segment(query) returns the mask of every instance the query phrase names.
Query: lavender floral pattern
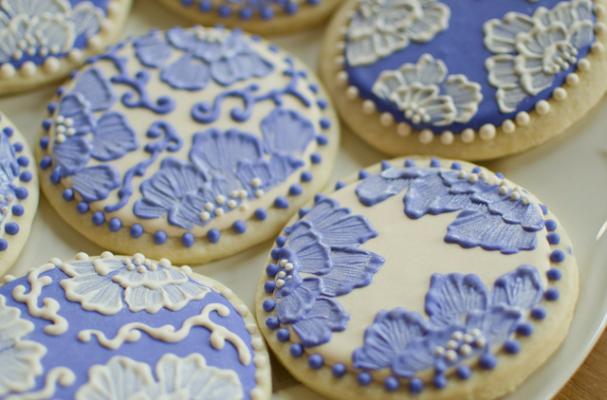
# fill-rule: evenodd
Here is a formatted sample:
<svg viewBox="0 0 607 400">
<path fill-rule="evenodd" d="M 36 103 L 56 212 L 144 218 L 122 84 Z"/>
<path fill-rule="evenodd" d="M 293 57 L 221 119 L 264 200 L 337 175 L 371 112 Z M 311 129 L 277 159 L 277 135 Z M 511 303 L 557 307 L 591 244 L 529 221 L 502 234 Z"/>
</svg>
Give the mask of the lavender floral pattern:
<svg viewBox="0 0 607 400">
<path fill-rule="evenodd" d="M 161 165 L 159 171 L 141 185 L 142 198 L 136 201 L 133 211 L 139 218 L 152 219 L 166 215 L 170 224 L 189 229 L 196 225 L 203 225 L 213 218 L 239 206 L 245 199 L 259 197 L 266 191 L 282 182 L 303 164 L 300 159 L 302 153 L 316 134 L 308 121 L 296 111 L 278 108 L 268 115 L 261 123 L 262 134 L 265 140 L 261 141 L 252 134 L 236 130 L 220 131 L 214 128 L 194 135 L 188 163 L 169 158 L 164 160 Z"/>
<path fill-rule="evenodd" d="M 443 171 L 431 168 L 390 168 L 361 182 L 355 190 L 360 202 L 370 207 L 406 190 L 403 198 L 405 215 L 415 220 L 426 215 L 435 215 L 452 212 L 459 212 L 455 220 L 449 225 L 445 238 L 445 242 L 456 243 L 465 248 L 480 247 L 486 250 L 493 250 L 508 254 L 531 250 L 536 247 L 536 233 L 545 226 L 540 208 L 528 200 L 525 193 L 518 189 L 510 189 L 501 183 L 488 182 L 477 173 L 467 174 L 460 171 Z"/>
<path fill-rule="evenodd" d="M 158 32 L 152 32 L 138 39 L 134 43 L 137 57 L 142 64 L 152 68 L 160 68 L 161 80 L 175 89 L 186 90 L 199 90 L 205 88 L 211 80 L 223 86 L 229 86 L 236 82 L 255 77 L 263 77 L 270 73 L 273 68 L 272 64 L 262 58 L 255 52 L 251 50 L 239 31 L 229 31 L 214 29 L 206 30 L 200 27 L 195 30 L 185 30 L 177 28 L 170 30 L 165 34 Z M 178 59 L 173 59 L 173 48 L 182 49 L 183 53 Z"/>
<path fill-rule="evenodd" d="M 357 368 L 368 370 L 390 369 L 395 376 L 406 378 L 411 378 L 421 371 L 433 369 L 438 373 L 462 364 L 465 360 L 484 354 L 490 354 L 495 347 L 503 344 L 512 334 L 518 325 L 525 320 L 531 310 L 540 302 L 543 292 L 543 287 L 539 273 L 535 267 L 522 266 L 497 279 L 492 290 L 488 290 L 476 275 L 449 274 L 445 275 L 436 274 L 432 276 L 430 287 L 425 299 L 425 311 L 428 318 L 401 308 L 378 313 L 373 323 L 365 332 L 364 344 L 353 353 L 353 365 Z"/>
<path fill-rule="evenodd" d="M 111 84 L 97 68 L 91 68 L 81 75 L 72 92 L 64 96 L 59 104 L 58 115 L 55 120 L 56 137 L 53 149 L 57 166 L 53 170 L 52 179 L 57 180 L 71 176 L 74 188 L 85 200 L 94 201 L 105 199 L 111 191 L 118 186 L 118 172 L 109 165 L 87 166 L 90 160 L 107 161 L 115 160 L 136 149 L 138 145 L 133 130 L 124 116 L 117 112 L 111 111 L 105 112 L 111 107 L 115 100 Z M 104 112 L 99 118 L 94 119 L 97 112 Z"/>
<path fill-rule="evenodd" d="M 256 39 L 248 37 L 239 31 L 196 28 L 154 32 L 117 45 L 104 54 L 92 58 L 90 67 L 77 76 L 70 92 L 60 92 L 60 100 L 49 109 L 53 118 L 47 129 L 55 132 L 50 151 L 53 157 L 46 165 L 52 165 L 51 181 L 56 184 L 66 179 L 69 188 L 63 195 L 71 200 L 75 193 L 82 202 L 81 209 L 89 210 L 88 203 L 107 200 L 102 212 L 113 213 L 129 205 L 136 217 L 144 219 L 166 219 L 170 225 L 190 230 L 241 206 L 244 201 L 257 198 L 283 182 L 304 164 L 309 146 L 317 138 L 317 128 L 309 119 L 283 100 L 287 95 L 304 107 L 312 106 L 312 99 L 300 90 L 306 74 L 296 69 L 292 60 L 285 57 L 283 76 L 288 78 L 284 86 L 262 90 L 256 79 L 276 72 L 274 64 L 266 60 L 254 45 Z M 202 125 L 200 131 L 182 132 L 170 122 L 170 114 L 176 110 L 176 101 L 170 96 L 157 97 L 149 91 L 152 78 L 171 86 L 165 90 L 170 94 L 184 90 L 202 92 L 209 85 L 220 86 L 220 93 L 214 97 L 202 96 L 189 110 L 194 122 Z M 273 107 L 260 116 L 259 133 L 236 129 L 217 129 L 211 124 L 227 113 L 236 125 L 250 120 L 257 103 L 273 103 Z M 136 109 L 153 113 L 154 117 L 144 132 L 136 132 L 125 115 L 112 110 L 119 108 Z M 136 54 L 131 61 L 120 53 L 130 45 Z M 126 171 L 117 171 L 114 161 L 129 163 Z M 176 157 L 185 146 L 189 146 L 186 160 Z M 228 97 L 242 101 L 242 107 L 232 102 L 223 104 Z"/>
<path fill-rule="evenodd" d="M 346 312 L 334 298 L 345 295 L 354 289 L 370 285 L 373 276 L 385 261 L 376 254 L 360 249 L 359 246 L 377 235 L 366 219 L 359 215 L 353 215 L 348 209 L 340 207 L 337 201 L 319 198 L 314 207 L 310 210 L 297 222 L 285 230 L 287 236 L 282 246 L 276 249 L 273 256 L 281 271 L 277 273 L 276 284 L 278 289 L 275 295 L 277 303 L 276 310 L 280 324 L 290 325 L 300 338 L 304 346 L 317 346 L 329 341 L 333 332 L 345 330 L 349 317 Z"/>
</svg>

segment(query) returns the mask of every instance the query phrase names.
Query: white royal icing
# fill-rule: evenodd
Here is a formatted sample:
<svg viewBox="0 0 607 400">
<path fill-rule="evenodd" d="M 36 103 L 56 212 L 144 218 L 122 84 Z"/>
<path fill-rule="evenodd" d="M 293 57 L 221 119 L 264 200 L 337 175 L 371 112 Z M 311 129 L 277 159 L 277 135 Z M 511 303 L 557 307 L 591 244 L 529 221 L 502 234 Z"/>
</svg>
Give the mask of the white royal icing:
<svg viewBox="0 0 607 400">
<path fill-rule="evenodd" d="M 79 339 L 84 342 L 89 342 L 94 335 L 97 338 L 100 344 L 105 347 L 114 350 L 118 349 L 126 342 L 137 342 L 141 337 L 141 330 L 156 339 L 171 343 L 178 342 L 188 337 L 191 329 L 196 326 L 203 327 L 211 331 L 210 342 L 213 347 L 217 349 L 223 349 L 226 340 L 232 344 L 238 352 L 241 364 L 248 365 L 251 361 L 251 354 L 249 349 L 242 339 L 236 334 L 224 327 L 212 321 L 210 317 L 211 312 L 217 312 L 218 316 L 227 317 L 231 311 L 225 306 L 218 303 L 210 303 L 201 310 L 200 314 L 190 317 L 183 322 L 182 326 L 178 329 L 171 325 L 166 325 L 159 327 L 152 327 L 144 323 L 138 322 L 133 322 L 120 327 L 115 337 L 110 339 L 102 331 L 95 329 L 82 330 L 78 335 Z"/>
<path fill-rule="evenodd" d="M 11 366 L 11 368 L 0 368 L 0 396 L 14 392 L 23 392 L 32 388 L 35 383 L 35 378 L 43 372 L 41 360 L 46 352 L 46 347 L 34 341 L 22 339 L 28 334 L 34 330 L 34 326 L 31 322 L 21 318 L 19 309 L 6 305 L 6 298 L 0 294 L 0 366 Z"/>
<path fill-rule="evenodd" d="M 348 28 L 348 42 L 346 53 L 348 63 L 353 66 L 369 64 L 374 62 L 408 46 L 409 42 L 425 43 L 433 39 L 435 35 L 447 28 L 450 14 L 449 6 L 437 0 L 415 0 L 403 1 L 379 0 L 362 0 L 359 5 L 358 11 L 353 17 Z"/>
<path fill-rule="evenodd" d="M 108 399 L 177 399 L 234 400 L 243 399 L 242 386 L 235 371 L 208 366 L 203 356 L 195 353 L 183 358 L 170 354 L 165 354 L 156 365 L 156 379 L 153 375 L 148 365 L 122 356 L 113 357 L 106 365 L 96 365 L 89 370 L 89 380 L 87 384 L 80 388 L 76 395 L 76 399 L 97 400 Z"/>
<path fill-rule="evenodd" d="M 91 2 L 81 2 L 73 8 L 67 0 L 3 0 L 0 4 L 0 64 L 12 61 L 18 61 L 26 55 L 31 56 L 39 55 L 44 57 L 68 52 L 73 46 L 75 39 L 80 35 L 84 34 L 88 37 L 98 33 L 104 13 Z"/>
<path fill-rule="evenodd" d="M 42 303 L 42 307 L 38 306 L 40 296 L 43 288 L 51 284 L 53 279 L 48 276 L 39 276 L 55 267 L 50 263 L 32 270 L 28 275 L 28 280 L 30 284 L 30 291 L 26 292 L 25 286 L 19 285 L 14 288 L 12 295 L 15 300 L 24 304 L 28 307 L 28 311 L 30 315 L 52 322 L 52 324 L 48 325 L 44 328 L 44 332 L 50 335 L 59 335 L 65 333 L 68 328 L 68 323 L 66 319 L 59 315 L 60 305 L 55 299 L 48 297 L 43 298 Z"/>
<path fill-rule="evenodd" d="M 415 123 L 427 123 L 438 126 L 451 124 L 457 122 L 467 122 L 476 114 L 479 104 L 483 98 L 480 84 L 468 80 L 466 76 L 460 74 L 450 75 L 444 62 L 436 59 L 431 54 L 423 54 L 416 64 L 407 63 L 402 65 L 398 70 L 388 70 L 381 73 L 373 87 L 373 92 L 379 97 L 396 104 L 406 117 Z"/>
<path fill-rule="evenodd" d="M 38 391 L 9 396 L 6 400 L 41 400 L 53 398 L 58 384 L 65 387 L 73 385 L 76 379 L 73 371 L 65 367 L 57 367 L 50 370 L 46 376 L 44 387 Z"/>
<path fill-rule="evenodd" d="M 502 19 L 492 19 L 485 24 L 485 45 L 494 55 L 487 59 L 486 64 L 490 83 L 498 89 L 496 95 L 500 110 L 505 113 L 515 111 L 519 103 L 528 97 L 538 94 L 552 85 L 555 75 L 567 69 L 577 62 L 579 50 L 590 44 L 594 38 L 593 3 L 589 0 L 575 0 L 560 3 L 551 10 L 541 7 L 531 16 L 515 12 L 509 13 Z"/>
<path fill-rule="evenodd" d="M 84 309 L 98 312 L 108 315 L 117 313 L 126 305 L 132 312 L 145 311 L 155 313 L 164 308 L 171 310 L 178 310 L 187 305 L 189 301 L 202 299 L 209 291 L 207 287 L 199 283 L 193 278 L 189 269 L 179 269 L 173 268 L 168 260 L 158 262 L 147 259 L 142 254 L 137 254 L 131 258 L 116 258 L 108 254 L 108 256 L 92 260 L 86 259 L 60 263 L 59 268 L 72 278 L 60 281 L 69 300 L 79 302 Z"/>
</svg>

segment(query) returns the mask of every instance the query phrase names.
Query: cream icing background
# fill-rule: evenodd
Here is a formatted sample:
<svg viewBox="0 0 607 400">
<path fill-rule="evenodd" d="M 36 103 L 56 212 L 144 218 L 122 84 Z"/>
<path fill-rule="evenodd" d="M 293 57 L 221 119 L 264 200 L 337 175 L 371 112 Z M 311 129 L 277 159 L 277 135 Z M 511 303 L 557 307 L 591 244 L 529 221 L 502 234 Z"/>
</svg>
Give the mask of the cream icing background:
<svg viewBox="0 0 607 400">
<path fill-rule="evenodd" d="M 602 326 L 603 317 L 607 311 L 607 294 L 604 289 L 607 284 L 607 242 L 595 243 L 595 236 L 601 224 L 607 217 L 607 156 L 605 152 L 607 145 L 604 128 L 607 124 L 607 102 L 604 98 L 600 105 L 572 129 L 576 134 L 557 139 L 529 152 L 500 161 L 482 164 L 492 169 L 504 172 L 508 178 L 530 190 L 549 205 L 573 239 L 580 270 L 580 296 L 570 335 L 560 350 L 539 370 L 513 394 L 507 400 L 550 398 L 564 384 L 585 357 Z M 103 250 L 83 238 L 62 221 L 41 195 L 41 206 L 33 226 L 31 237 L 19 261 L 8 273 L 20 276 L 30 268 L 41 265 L 51 257 L 72 258 L 77 251 L 84 251 L 90 254 L 98 254 Z M 195 266 L 194 270 L 218 280 L 233 289 L 252 309 L 256 283 L 267 259 L 271 243 L 267 242 L 233 257 L 201 267 Z M 27 94 L 0 99 L 0 107 L 21 130 L 33 148 L 46 105 L 54 92 L 51 87 Z M 162 6 L 148 0 L 137 0 L 125 34 L 141 34 L 153 27 L 162 28 L 190 24 L 185 20 L 172 15 Z M 342 145 L 333 176 L 334 180 L 348 175 L 367 165 L 372 165 L 383 158 L 380 154 L 367 148 L 361 141 L 345 129 L 342 138 Z M 275 41 L 312 66 L 316 65 L 319 42 L 323 32 L 319 30 Z M 274 363 L 275 388 L 279 391 L 274 400 L 317 400 L 321 398 L 295 383 L 280 366 Z"/>
</svg>

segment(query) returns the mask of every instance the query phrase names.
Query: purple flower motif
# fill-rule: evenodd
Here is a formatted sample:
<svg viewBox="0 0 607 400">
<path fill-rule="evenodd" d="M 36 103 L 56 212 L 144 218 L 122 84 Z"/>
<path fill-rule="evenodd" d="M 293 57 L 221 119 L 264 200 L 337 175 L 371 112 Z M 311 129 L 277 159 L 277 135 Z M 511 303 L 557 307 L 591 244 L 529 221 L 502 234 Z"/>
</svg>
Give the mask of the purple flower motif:
<svg viewBox="0 0 607 400">
<path fill-rule="evenodd" d="M 377 370 L 385 368 L 395 369 L 397 363 L 408 347 L 413 341 L 428 334 L 428 329 L 426 325 L 426 321 L 417 313 L 409 312 L 401 308 L 398 308 L 391 311 L 382 311 L 377 314 L 372 325 L 365 330 L 364 347 L 357 349 L 352 356 L 353 364 L 356 368 L 372 370 Z"/>
<path fill-rule="evenodd" d="M 446 275 L 434 274 L 431 278 L 430 288 L 425 299 L 425 312 L 430 317 L 430 321 L 435 328 L 443 328 L 450 325 L 459 324 L 464 322 L 468 313 L 474 310 L 486 310 L 488 306 L 489 302 L 487 290 L 478 276 L 473 274 L 463 275 L 455 273 Z"/>
<path fill-rule="evenodd" d="M 360 202 L 367 206 L 373 206 L 401 192 L 406 191 L 403 199 L 405 216 L 416 220 L 428 214 L 433 215 L 459 211 L 457 218 L 449 225 L 444 241 L 458 244 L 465 248 L 480 247 L 486 250 L 497 250 L 505 254 L 534 249 L 536 245 L 536 232 L 542 229 L 545 224 L 539 207 L 517 193 L 481 179 L 476 175 L 469 175 L 456 171 L 443 171 L 430 168 L 391 168 L 363 180 L 355 190 Z"/>
<path fill-rule="evenodd" d="M 433 275 L 429 290 L 426 296 L 425 309 L 429 319 L 425 319 L 416 313 L 401 309 L 378 313 L 373 323 L 365 332 L 364 345 L 353 352 L 353 365 L 357 368 L 368 370 L 379 370 L 388 368 L 399 377 L 410 378 L 423 371 L 433 368 L 439 373 L 468 359 L 490 351 L 495 346 L 499 346 L 509 339 L 516 327 L 539 302 L 543 292 L 540 276 L 536 268 L 529 266 L 522 266 L 502 276 L 495 281 L 491 294 L 476 275 L 463 275 L 459 274 Z"/>
<path fill-rule="evenodd" d="M 411 181 L 421 176 L 421 171 L 413 169 L 401 169 L 392 168 L 383 171 L 378 175 L 373 175 L 368 177 L 357 186 L 355 192 L 360 202 L 366 206 L 372 206 L 381 202 L 401 192 L 409 187 Z"/>
<path fill-rule="evenodd" d="M 206 203 L 215 201 L 216 196 L 224 192 L 225 188 L 221 181 L 214 179 L 209 180 L 194 166 L 188 163 L 183 163 L 171 158 L 163 160 L 158 171 L 149 179 L 143 182 L 140 188 L 143 197 L 134 204 L 133 211 L 138 218 L 153 219 L 167 215 L 170 224 L 191 230 L 194 225 L 203 225 L 201 214 Z"/>
<path fill-rule="evenodd" d="M 302 155 L 316 135 L 316 131 L 311 122 L 296 111 L 282 108 L 275 108 L 261 123 L 261 128 L 263 135 L 264 143 L 270 153 L 285 155 Z"/>
<path fill-rule="evenodd" d="M 235 179 L 239 163 L 246 161 L 253 162 L 261 159 L 263 155 L 262 145 L 256 137 L 250 134 L 240 131 L 234 129 L 223 132 L 216 129 L 210 129 L 204 132 L 195 134 L 193 138 L 190 154 L 190 159 L 195 166 L 207 176 L 222 175 L 228 175 Z"/>
<path fill-rule="evenodd" d="M 364 217 L 351 214 L 350 210 L 340 207 L 336 201 L 328 199 L 318 199 L 316 205 L 299 221 L 285 230 L 287 237 L 285 242 L 275 253 L 283 278 L 277 278 L 278 290 L 276 294 L 277 304 L 276 310 L 280 323 L 291 325 L 305 346 L 315 346 L 328 342 L 331 337 L 331 332 L 344 330 L 349 317 L 338 302 L 331 298 L 344 295 L 356 288 L 367 286 L 384 261 L 380 256 L 357 247 L 377 235 Z"/>
<path fill-rule="evenodd" d="M 178 28 L 172 29 L 165 33 L 157 32 L 152 32 L 138 39 L 134 43 L 136 55 L 141 63 L 151 68 L 161 68 L 160 76 L 163 81 L 175 89 L 186 90 L 200 90 L 205 88 L 211 79 L 222 86 L 229 86 L 236 82 L 245 80 L 255 77 L 264 77 L 272 71 L 273 65 L 265 60 L 250 47 L 245 36 L 238 31 L 229 31 L 218 29 L 212 29 L 206 30 L 201 27 L 194 30 L 186 30 Z M 172 57 L 175 49 L 179 49 L 182 53 L 176 60 Z"/>
<path fill-rule="evenodd" d="M 123 115 L 116 112 L 105 112 L 97 119 L 94 114 L 109 109 L 115 100 L 111 85 L 98 68 L 91 68 L 82 73 L 76 82 L 73 91 L 63 97 L 59 103 L 58 114 L 54 119 L 55 138 L 53 149 L 56 166 L 54 173 L 62 178 L 71 176 L 73 187 L 86 201 L 96 201 L 106 198 L 110 192 L 119 186 L 119 175 L 113 168 L 108 166 L 86 167 L 91 158 L 101 161 L 110 161 L 120 158 L 125 154 L 136 149 L 137 144 L 134 132 Z"/>
</svg>

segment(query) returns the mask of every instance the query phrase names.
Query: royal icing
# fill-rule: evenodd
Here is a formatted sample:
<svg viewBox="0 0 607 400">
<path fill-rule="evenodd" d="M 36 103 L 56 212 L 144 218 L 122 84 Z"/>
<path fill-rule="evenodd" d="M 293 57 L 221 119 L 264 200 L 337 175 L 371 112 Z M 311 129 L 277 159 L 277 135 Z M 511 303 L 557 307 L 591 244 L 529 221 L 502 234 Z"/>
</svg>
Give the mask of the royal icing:
<svg viewBox="0 0 607 400">
<path fill-rule="evenodd" d="M 566 92 L 561 86 L 578 80 L 577 71 L 589 69 L 589 51 L 602 50 L 602 43 L 597 43 L 595 32 L 602 32 L 604 25 L 596 20 L 603 7 L 590 0 L 552 0 L 539 2 L 519 0 L 498 5 L 468 1 L 458 2 L 434 0 L 395 2 L 376 0 L 360 0 L 347 20 L 341 54 L 337 61 L 341 66 L 340 76 L 347 84 L 348 97 L 359 97 L 389 125 L 393 123 L 409 126 L 422 133 L 420 140 L 424 143 L 432 142 L 432 135 L 440 135 L 444 144 L 454 143 L 454 135 L 461 134 L 463 143 L 471 143 L 477 130 L 482 139 L 493 140 L 498 126 L 511 133 L 518 125 L 529 124 L 529 113 L 536 110 L 543 115 L 550 111 L 549 99 L 565 100 Z"/>
<path fill-rule="evenodd" d="M 33 78 L 40 72 L 51 78 L 65 71 L 67 65 L 76 65 L 84 60 L 84 54 L 98 52 L 110 32 L 120 28 L 111 24 L 115 21 L 121 22 L 126 14 L 125 10 L 131 3 L 127 0 L 5 0 L 0 5 L 0 68 L 0 79 L 7 80 L 19 76 L 23 78 Z"/>
<path fill-rule="evenodd" d="M 182 7 L 196 13 L 211 15 L 215 15 L 218 21 L 233 19 L 237 19 L 243 21 L 252 21 L 256 20 L 269 21 L 276 17 L 285 16 L 295 16 L 303 9 L 312 8 L 320 4 L 324 0 L 240 0 L 236 1 L 226 0 L 168 0 L 168 2 L 178 4 Z"/>
<path fill-rule="evenodd" d="M 148 260 L 139 253 L 132 257 L 118 257 L 106 252 L 100 257 L 90 257 L 81 252 L 74 261 L 55 260 L 31 271 L 27 277 L 15 279 L 0 287 L 0 360 L 0 395 L 10 399 L 63 398 L 163 398 L 169 396 L 202 397 L 206 399 L 260 399 L 269 393 L 267 355 L 248 311 L 231 292 L 216 283 L 192 273 L 188 266 L 178 270 L 165 259 L 160 262 Z"/>
<path fill-rule="evenodd" d="M 155 31 L 117 45 L 104 55 L 96 57 L 60 91 L 57 100 L 49 105 L 50 118 L 43 123 L 45 132 L 40 142 L 43 154 L 40 167 L 66 200 L 65 207 L 74 207 L 95 225 L 107 225 L 108 233 L 127 232 L 132 239 L 150 235 L 157 245 L 174 238 L 188 249 L 197 241 L 216 243 L 225 230 L 240 234 L 247 232 L 247 220 L 264 221 L 270 211 L 289 208 L 291 201 L 298 202 L 323 160 L 323 154 L 335 130 L 328 114 L 328 105 L 318 86 L 292 58 L 272 45 L 237 31 L 197 27 L 189 30 L 177 28 L 164 32 Z"/>
<path fill-rule="evenodd" d="M 26 142 L 15 132 L 15 128 L 4 115 L 0 113 L 0 274 L 9 267 L 20 251 L 18 244 L 11 242 L 17 239 L 22 243 L 21 239 L 28 234 L 38 200 L 32 202 L 32 197 L 37 200 L 37 181 L 35 173 L 32 169 L 32 160 Z"/>
<path fill-rule="evenodd" d="M 500 358 L 520 353 L 522 340 L 533 333 L 533 325 L 549 317 L 546 305 L 559 299 L 558 282 L 562 275 L 560 267 L 571 257 L 571 247 L 562 247 L 556 224 L 545 207 L 527 191 L 486 170 L 436 159 L 408 159 L 403 162 L 384 162 L 380 171 L 360 171 L 359 181 L 348 185 L 340 183 L 329 197 L 317 196 L 313 206 L 300 212 L 299 218 L 278 237 L 267 268 L 259 312 L 275 350 L 290 354 L 291 362 L 304 362 L 313 370 L 329 369 L 334 378 L 353 376 L 360 386 L 379 385 L 387 392 L 406 391 L 418 393 L 428 386 L 444 390 L 449 380 L 470 378 L 476 369 L 492 370 L 499 367 Z"/>
</svg>

